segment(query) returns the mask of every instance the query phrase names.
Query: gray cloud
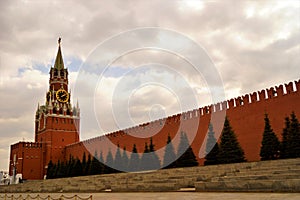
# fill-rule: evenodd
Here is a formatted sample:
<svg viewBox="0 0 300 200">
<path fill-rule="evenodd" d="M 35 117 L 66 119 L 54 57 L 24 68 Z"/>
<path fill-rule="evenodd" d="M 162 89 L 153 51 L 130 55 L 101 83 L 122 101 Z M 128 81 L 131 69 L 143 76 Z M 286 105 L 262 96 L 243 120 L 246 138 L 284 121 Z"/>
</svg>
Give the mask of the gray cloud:
<svg viewBox="0 0 300 200">
<path fill-rule="evenodd" d="M 45 69 L 49 69 L 56 54 L 57 38 L 61 35 L 65 63 L 69 63 L 69 68 L 78 69 L 74 65 L 86 60 L 94 48 L 109 37 L 134 28 L 155 26 L 173 30 L 189 37 L 204 48 L 214 63 L 224 82 L 225 92 L 228 97 L 250 92 L 281 83 L 299 78 L 300 8 L 298 1 L 248 1 L 244 2 L 234 1 L 174 1 L 104 1 L 88 1 L 83 3 L 79 1 L 0 1 L 0 125 L 1 140 L 6 142 L 0 144 L 0 169 L 7 169 L 9 144 L 17 141 L 24 137 L 29 140 L 33 138 L 34 114 L 38 102 L 43 103 L 48 85 L 48 75 Z M 188 81 L 194 91 L 200 91 L 197 97 L 201 102 L 201 95 L 208 97 L 207 91 L 201 90 L 205 85 L 205 80 L 199 80 L 197 74 L 184 61 L 173 55 L 166 53 L 151 54 L 146 51 L 125 55 L 116 61 L 115 66 L 127 68 L 138 66 L 144 63 L 153 62 L 171 66 L 179 72 Z M 91 90 L 100 74 L 91 74 L 88 80 L 76 80 L 77 72 L 73 72 L 70 79 L 72 92 L 75 84 L 81 83 L 81 89 L 71 96 L 75 99 L 80 96 L 84 98 L 79 98 L 82 114 L 82 138 L 88 138 L 102 132 L 92 125 L 96 122 L 88 118 L 96 113 L 89 108 Z M 131 114 L 134 119 L 146 119 L 153 102 L 166 106 L 166 113 L 176 112 L 178 108 L 175 100 L 169 101 L 155 89 L 146 91 L 147 97 L 137 95 L 132 101 Z M 118 84 L 119 78 L 112 70 L 114 76 L 104 77 L 107 89 L 99 95 L 99 104 L 108 103 L 110 91 Z M 133 41 L 128 40 L 121 43 L 114 43 L 110 48 L 109 52 L 102 52 L 104 57 L 124 47 L 131 47 Z M 116 128 L 117 124 L 112 120 L 113 116 L 108 113 L 108 117 L 102 118 L 106 131 Z M 148 42 L 157 39 L 157 35 L 145 35 L 145 40 L 140 42 Z M 177 42 L 165 37 L 162 41 L 170 45 Z M 110 113 L 110 106 L 102 108 L 101 112 Z M 197 58 L 198 54 L 194 55 L 190 52 L 191 58 Z M 184 95 L 184 88 L 178 88 L 180 92 Z M 208 78 L 204 71 L 202 79 Z M 35 66 L 44 66 L 44 70 Z M 71 62 L 76 58 L 77 62 Z"/>
</svg>

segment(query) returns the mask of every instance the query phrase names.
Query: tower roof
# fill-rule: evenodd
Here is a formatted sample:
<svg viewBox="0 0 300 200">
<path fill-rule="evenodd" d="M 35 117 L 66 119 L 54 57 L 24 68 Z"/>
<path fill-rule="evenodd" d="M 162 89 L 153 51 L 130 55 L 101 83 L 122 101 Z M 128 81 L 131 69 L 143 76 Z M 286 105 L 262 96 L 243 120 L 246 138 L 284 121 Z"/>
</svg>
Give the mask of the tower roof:
<svg viewBox="0 0 300 200">
<path fill-rule="evenodd" d="M 57 55 L 55 61 L 54 68 L 56 68 L 58 70 L 64 69 L 64 65 L 61 51 L 61 47 L 60 42 L 61 44 L 61 38 L 59 38 L 58 41 L 58 46 L 59 44 Z"/>
</svg>

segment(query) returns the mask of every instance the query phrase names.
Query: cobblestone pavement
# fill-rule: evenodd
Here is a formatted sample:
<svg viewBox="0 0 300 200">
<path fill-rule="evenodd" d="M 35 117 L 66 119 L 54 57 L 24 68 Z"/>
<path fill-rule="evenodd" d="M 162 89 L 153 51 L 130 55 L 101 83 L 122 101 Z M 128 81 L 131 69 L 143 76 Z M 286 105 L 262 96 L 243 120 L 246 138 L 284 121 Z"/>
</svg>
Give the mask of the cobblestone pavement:
<svg viewBox="0 0 300 200">
<path fill-rule="evenodd" d="M 163 192 L 161 193 L 92 193 L 94 194 L 84 193 L 77 193 L 78 197 L 85 198 L 89 197 L 91 195 L 93 200 L 104 200 L 102 199 L 109 200 L 241 200 L 286 200 L 300 200 L 300 193 L 215 193 L 211 192 L 207 193 L 191 192 Z M 44 198 L 49 195 L 53 198 L 59 198 L 62 194 L 67 197 L 71 197 L 75 195 L 75 193 L 61 193 L 49 194 L 41 193 L 40 197 Z M 24 200 L 28 194 L 21 194 Z M 14 198 L 19 197 L 19 193 L 14 194 Z M 0 194 L 0 200 L 3 199 L 4 194 Z M 36 194 L 30 194 L 30 196 L 35 197 L 38 195 Z M 8 194 L 9 197 L 12 194 Z M 61 199 L 67 199 L 66 197 Z"/>
</svg>

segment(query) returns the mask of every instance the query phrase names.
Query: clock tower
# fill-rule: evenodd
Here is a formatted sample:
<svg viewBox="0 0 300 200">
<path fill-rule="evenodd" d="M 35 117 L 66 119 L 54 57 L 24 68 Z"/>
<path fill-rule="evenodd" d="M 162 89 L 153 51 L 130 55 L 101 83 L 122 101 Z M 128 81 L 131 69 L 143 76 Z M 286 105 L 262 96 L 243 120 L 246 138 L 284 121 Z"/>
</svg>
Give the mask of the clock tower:
<svg viewBox="0 0 300 200">
<path fill-rule="evenodd" d="M 29 142 L 23 141 L 11 145 L 9 172 L 10 176 L 15 178 L 17 174 L 21 175 L 23 179 L 43 179 L 47 172 L 47 167 L 50 160 L 54 163 L 66 161 L 66 146 L 72 144 L 79 142 L 80 122 L 80 111 L 78 101 L 75 107 L 71 105 L 71 93 L 68 87 L 68 70 L 64 65 L 61 48 L 61 40 L 59 37 L 58 44 L 58 50 L 54 65 L 50 69 L 49 87 L 45 94 L 45 103 L 42 105 L 38 105 L 35 116 L 35 142 Z"/>
<path fill-rule="evenodd" d="M 72 106 L 70 98 L 71 94 L 68 87 L 68 69 L 64 65 L 61 48 L 61 38 L 58 39 L 58 50 L 54 65 L 50 70 L 49 87 L 46 93 L 45 104 L 41 106 L 39 104 L 35 116 L 35 142 L 42 143 L 44 147 L 43 154 L 43 166 L 46 166 L 50 160 L 55 163 L 59 160 L 61 161 L 65 160 L 64 155 L 65 155 L 64 148 L 67 145 L 79 142 L 79 134 L 80 110 L 77 101 L 76 107 Z"/>
</svg>

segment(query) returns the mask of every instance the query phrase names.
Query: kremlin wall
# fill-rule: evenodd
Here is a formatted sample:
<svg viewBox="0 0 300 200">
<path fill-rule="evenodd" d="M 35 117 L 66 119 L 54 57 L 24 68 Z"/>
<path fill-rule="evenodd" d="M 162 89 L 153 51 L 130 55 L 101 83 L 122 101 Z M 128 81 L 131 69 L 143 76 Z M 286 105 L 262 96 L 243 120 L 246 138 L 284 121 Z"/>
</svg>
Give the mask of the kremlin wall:
<svg viewBox="0 0 300 200">
<path fill-rule="evenodd" d="M 61 39 L 58 40 L 59 45 L 56 59 L 54 65 L 50 70 L 49 87 L 44 105 L 38 105 L 35 117 L 35 142 L 20 142 L 11 145 L 9 169 L 9 173 L 12 177 L 17 174 L 22 174 L 22 179 L 43 179 L 47 171 L 47 166 L 50 160 L 54 163 L 59 161 L 64 162 L 69 160 L 70 156 L 77 158 L 82 159 L 84 152 L 93 156 L 96 152 L 99 156 L 101 152 L 105 160 L 109 150 L 114 157 L 118 146 L 123 149 L 125 146 L 129 157 L 134 144 L 140 154 L 144 151 L 146 141 L 149 145 L 150 138 L 152 138 L 156 152 L 162 162 L 168 135 L 172 137 L 172 142 L 176 152 L 181 132 L 185 132 L 191 144 L 193 150 L 201 166 L 204 162 L 206 134 L 208 130 L 209 122 L 213 124 L 215 135 L 218 139 L 222 130 L 225 116 L 227 116 L 240 144 L 244 151 L 247 161 L 256 161 L 260 160 L 259 155 L 264 127 L 264 117 L 267 112 L 272 128 L 280 140 L 282 131 L 284 127 L 284 118 L 294 112 L 299 119 L 300 115 L 300 80 L 277 86 L 242 96 L 212 105 L 196 109 L 126 129 L 114 132 L 101 136 L 83 141 L 79 141 L 80 112 L 79 105 L 72 106 L 70 100 L 71 93 L 68 89 L 68 71 L 64 66 L 60 43 Z"/>
<path fill-rule="evenodd" d="M 186 132 L 192 144 L 191 145 L 196 156 L 200 164 L 204 163 L 205 136 L 207 132 L 209 123 L 210 122 L 214 125 L 214 129 L 216 136 L 220 134 L 223 126 L 223 122 L 225 114 L 229 118 L 231 125 L 234 130 L 240 144 L 244 151 L 247 161 L 260 161 L 259 155 L 264 127 L 264 117 L 266 113 L 268 114 L 273 130 L 281 141 L 281 134 L 284 127 L 284 118 L 295 112 L 296 116 L 300 116 L 300 80 L 281 85 L 255 92 L 213 105 L 204 107 L 151 122 L 142 124 L 131 128 L 110 133 L 104 136 L 101 136 L 65 146 L 66 158 L 71 155 L 75 157 L 82 158 L 83 152 L 89 153 L 93 155 L 95 151 L 102 152 L 105 159 L 109 149 L 115 156 L 117 144 L 121 148 L 126 147 L 127 151 L 131 151 L 134 143 L 136 144 L 138 152 L 143 153 L 145 142 L 149 142 L 151 136 L 156 150 L 162 150 L 157 152 L 162 162 L 163 154 L 167 139 L 168 133 L 173 139 L 181 131 Z M 173 145 L 177 150 L 178 140 L 174 140 Z M 191 135 L 196 129 L 196 134 L 193 140 Z"/>
</svg>

